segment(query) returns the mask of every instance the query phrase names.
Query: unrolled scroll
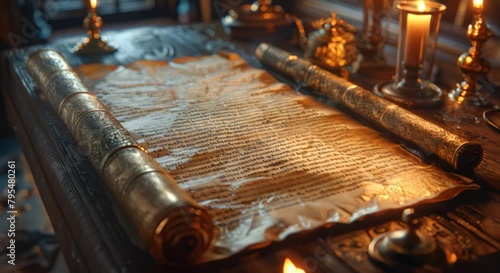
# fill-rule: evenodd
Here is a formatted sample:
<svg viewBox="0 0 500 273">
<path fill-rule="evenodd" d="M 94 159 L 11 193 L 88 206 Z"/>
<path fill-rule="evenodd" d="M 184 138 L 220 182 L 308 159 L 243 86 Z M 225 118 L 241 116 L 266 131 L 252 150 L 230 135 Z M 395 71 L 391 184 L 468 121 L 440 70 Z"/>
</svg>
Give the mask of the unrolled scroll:
<svg viewBox="0 0 500 273">
<path fill-rule="evenodd" d="M 85 86 L 60 54 L 54 51 L 42 50 L 31 54 L 27 61 L 27 70 L 59 115 L 81 148 L 88 156 L 91 162 L 100 174 L 107 187 L 118 201 L 134 224 L 142 240 L 156 259 L 173 264 L 186 264 L 194 262 L 207 248 L 211 242 L 213 230 L 213 222 L 206 210 L 179 188 L 176 182 L 130 135 L 108 110 Z"/>
<path fill-rule="evenodd" d="M 302 83 L 333 101 L 344 106 L 379 126 L 381 126 L 404 140 L 412 142 L 424 150 L 434 154 L 458 170 L 472 169 L 479 165 L 482 158 L 482 148 L 479 144 L 471 142 L 400 107 L 375 95 L 370 92 L 328 72 L 314 65 L 307 61 L 266 43 L 261 43 L 255 52 L 259 60 L 265 64 L 296 81 Z"/>
<path fill-rule="evenodd" d="M 91 64 L 75 68 L 82 80 L 92 87 L 92 91 L 139 143 L 147 147 L 152 157 L 174 177 L 179 186 L 209 211 L 217 230 L 211 247 L 198 261 L 205 262 L 225 258 L 246 249 L 255 249 L 286 238 L 292 234 L 338 223 L 348 224 L 366 215 L 414 205 L 420 202 L 435 202 L 451 198 L 463 190 L 478 188 L 465 178 L 447 173 L 436 167 L 423 164 L 398 145 L 338 110 L 316 101 L 309 96 L 297 93 L 262 70 L 253 68 L 233 53 L 223 53 L 217 55 L 181 58 L 170 61 L 141 60 L 122 66 Z"/>
</svg>

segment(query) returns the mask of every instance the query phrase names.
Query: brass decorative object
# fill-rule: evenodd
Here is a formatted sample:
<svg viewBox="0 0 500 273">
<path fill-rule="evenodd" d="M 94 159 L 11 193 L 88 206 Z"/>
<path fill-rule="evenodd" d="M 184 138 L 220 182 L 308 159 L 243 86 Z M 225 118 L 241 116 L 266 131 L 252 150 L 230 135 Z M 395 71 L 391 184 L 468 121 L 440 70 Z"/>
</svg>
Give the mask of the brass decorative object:
<svg viewBox="0 0 500 273">
<path fill-rule="evenodd" d="M 483 0 L 474 0 L 473 3 L 474 22 L 468 26 L 467 35 L 468 39 L 471 41 L 472 47 L 465 53 L 460 56 L 457 62 L 458 67 L 465 78 L 463 82 L 457 84 L 457 88 L 449 93 L 449 98 L 454 101 L 461 103 L 467 100 L 471 100 L 475 104 L 488 104 L 488 102 L 484 95 L 479 92 L 478 81 L 478 77 L 481 76 L 488 79 L 488 73 L 491 69 L 491 64 L 482 56 L 482 46 L 491 38 L 492 33 L 482 15 L 483 7 Z"/>
<path fill-rule="evenodd" d="M 492 128 L 498 132 L 500 132 L 500 109 L 489 109 L 491 110 L 484 111 L 483 114 L 483 118 L 488 125 Z"/>
<path fill-rule="evenodd" d="M 380 65 L 387 65 L 383 53 L 383 48 L 385 39 L 383 30 L 382 21 L 389 11 L 390 4 L 390 0 L 364 0 L 364 9 L 363 26 L 361 30 L 357 32 L 357 48 L 362 57 L 362 64 L 375 66 Z"/>
<path fill-rule="evenodd" d="M 327 19 L 321 19 L 313 23 L 313 27 L 317 28 L 307 36 L 301 20 L 295 18 L 300 38 L 300 44 L 304 51 L 304 57 L 308 60 L 319 66 L 342 76 L 347 76 L 348 71 L 345 69 L 357 59 L 356 38 L 355 40 L 356 28 L 342 20 L 337 19 L 335 13 L 331 13 L 331 17 Z"/>
<path fill-rule="evenodd" d="M 373 239 L 369 246 L 369 255 L 373 260 L 399 272 L 405 272 L 412 268 L 421 268 L 432 269 L 431 272 L 439 272 L 456 261 L 456 255 L 447 252 L 443 249 L 439 247 L 433 239 L 423 234 L 419 229 L 421 224 L 420 220 L 415 218 L 414 209 L 410 209 L 403 210 L 402 221 L 409 227 L 405 230 L 398 230 L 379 235 Z"/>
<path fill-rule="evenodd" d="M 98 99 L 95 95 L 90 92 L 59 53 L 49 50 L 41 50 L 30 55 L 26 66 L 29 73 L 55 109 L 82 150 L 86 154 L 107 187 L 119 203 L 134 225 L 145 246 L 156 259 L 165 263 L 180 265 L 194 263 L 210 245 L 214 227 L 210 215 L 177 185 L 176 181 L 148 154 L 146 149 L 137 143 L 131 135 Z"/>
<path fill-rule="evenodd" d="M 424 150 L 435 155 L 443 161 L 458 170 L 469 170 L 478 166 L 482 158 L 482 148 L 480 144 L 469 141 L 394 104 L 377 96 L 370 92 L 354 84 L 312 64 L 312 63 L 266 43 L 262 43 L 257 47 L 256 54 L 260 61 L 297 82 L 309 87 L 313 91 L 328 98 L 334 103 L 341 105 L 361 117 L 407 141 L 412 142 Z"/>
<path fill-rule="evenodd" d="M 232 38 L 243 40 L 249 40 L 272 41 L 276 42 L 288 40 L 292 38 L 295 32 L 294 22 L 291 16 L 287 13 L 279 6 L 273 5 L 271 0 L 259 0 L 251 4 L 245 4 L 234 10 L 229 11 L 228 15 L 224 16 L 221 20 L 225 30 Z"/>
<path fill-rule="evenodd" d="M 442 103 L 443 92 L 440 88 L 430 81 L 440 20 L 442 14 L 447 8 L 443 5 L 435 2 L 418 0 L 420 1 L 404 1 L 396 5 L 400 11 L 400 23 L 395 81 L 382 83 L 376 86 L 374 90 L 376 94 L 387 99 L 406 106 L 423 107 L 430 107 L 438 105 Z"/>
<path fill-rule="evenodd" d="M 88 37 L 82 39 L 82 41 L 75 46 L 74 51 L 75 54 L 86 56 L 96 56 L 109 54 L 114 53 L 117 49 L 115 46 L 108 44 L 104 38 L 100 34 L 100 30 L 103 24 L 102 21 L 102 17 L 98 16 L 96 11 L 97 7 L 97 0 L 90 0 L 90 7 L 89 12 L 87 16 L 84 21 L 84 26 L 87 31 Z"/>
</svg>

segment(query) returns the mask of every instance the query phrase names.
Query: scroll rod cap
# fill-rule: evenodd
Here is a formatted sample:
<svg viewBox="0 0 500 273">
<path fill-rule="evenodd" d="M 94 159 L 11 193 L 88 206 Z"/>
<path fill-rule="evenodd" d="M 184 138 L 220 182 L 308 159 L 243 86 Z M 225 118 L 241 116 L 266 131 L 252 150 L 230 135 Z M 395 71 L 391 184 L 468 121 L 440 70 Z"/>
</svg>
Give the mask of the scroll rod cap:
<svg viewBox="0 0 500 273">
<path fill-rule="evenodd" d="M 435 243 L 434 239 L 423 234 L 420 230 L 421 220 L 415 216 L 415 212 L 413 208 L 409 208 L 404 210 L 400 219 L 408 226 L 403 230 L 398 230 L 387 232 L 376 237 L 372 241 L 369 246 L 369 252 L 370 258 L 379 264 L 401 272 L 405 272 L 412 269 L 421 267 L 432 268 L 438 272 L 455 262 L 453 254 L 448 252 L 440 247 Z"/>
</svg>

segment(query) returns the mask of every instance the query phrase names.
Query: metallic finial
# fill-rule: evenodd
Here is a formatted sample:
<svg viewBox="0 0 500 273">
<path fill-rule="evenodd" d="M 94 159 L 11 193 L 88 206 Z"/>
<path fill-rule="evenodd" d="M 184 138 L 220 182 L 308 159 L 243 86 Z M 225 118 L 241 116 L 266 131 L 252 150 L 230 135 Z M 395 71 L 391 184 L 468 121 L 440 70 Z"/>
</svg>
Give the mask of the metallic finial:
<svg viewBox="0 0 500 273">
<path fill-rule="evenodd" d="M 483 57 L 482 50 L 483 45 L 491 38 L 492 32 L 488 27 L 482 15 L 483 7 L 483 0 L 475 0 L 473 11 L 475 20 L 468 26 L 467 35 L 468 38 L 471 42 L 472 46 L 469 51 L 461 55 L 458 59 L 457 64 L 464 77 L 464 81 L 457 84 L 457 88 L 449 93 L 449 98 L 460 104 L 466 100 L 471 100 L 476 104 L 488 104 L 488 103 L 484 96 L 479 93 L 478 83 L 478 77 L 481 76 L 488 79 L 487 75 L 491 68 L 491 64 Z"/>
<path fill-rule="evenodd" d="M 399 271 L 406 271 L 407 269 L 421 267 L 441 269 L 454 262 L 451 255 L 436 245 L 434 240 L 420 232 L 421 220 L 415 217 L 414 209 L 410 208 L 404 210 L 402 214 L 402 221 L 407 225 L 407 229 L 388 232 L 375 237 L 369 245 L 369 255 L 375 261 L 383 265 Z"/>
<path fill-rule="evenodd" d="M 96 56 L 109 54 L 115 52 L 117 48 L 109 44 L 102 38 L 100 34 L 100 30 L 102 26 L 102 18 L 97 15 L 96 8 L 94 7 L 90 9 L 90 10 L 87 16 L 84 21 L 84 26 L 87 30 L 88 37 L 81 40 L 82 41 L 75 46 L 74 51 L 75 54 L 87 56 Z"/>
</svg>

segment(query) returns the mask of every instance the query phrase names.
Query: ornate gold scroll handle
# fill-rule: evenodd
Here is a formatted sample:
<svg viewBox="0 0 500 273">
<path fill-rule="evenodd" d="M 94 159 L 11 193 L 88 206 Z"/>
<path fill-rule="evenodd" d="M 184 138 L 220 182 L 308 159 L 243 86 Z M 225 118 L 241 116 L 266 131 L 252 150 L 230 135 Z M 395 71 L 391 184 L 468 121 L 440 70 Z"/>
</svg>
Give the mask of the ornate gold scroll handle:
<svg viewBox="0 0 500 273">
<path fill-rule="evenodd" d="M 261 43 L 256 50 L 256 56 L 263 63 L 297 82 L 309 87 L 314 91 L 329 98 L 332 102 L 343 105 L 358 115 L 386 129 L 390 132 L 407 141 L 414 143 L 422 149 L 435 155 L 457 170 L 470 170 L 479 165 L 482 159 L 482 148 L 480 144 L 471 142 L 400 107 L 375 95 L 370 92 L 324 70 L 307 61 L 266 43 Z"/>
<path fill-rule="evenodd" d="M 100 175 L 104 183 L 119 203 L 134 225 L 144 243 L 154 257 L 161 262 L 178 265 L 194 263 L 210 245 L 214 228 L 212 220 L 207 211 L 199 205 L 178 186 L 176 182 L 130 135 L 107 108 L 92 94 L 59 53 L 49 50 L 43 50 L 32 53 L 27 61 L 27 70 L 59 115 L 72 135 Z"/>
</svg>

